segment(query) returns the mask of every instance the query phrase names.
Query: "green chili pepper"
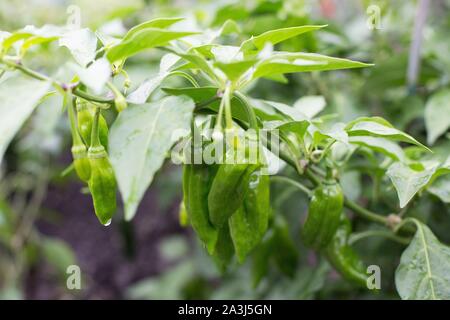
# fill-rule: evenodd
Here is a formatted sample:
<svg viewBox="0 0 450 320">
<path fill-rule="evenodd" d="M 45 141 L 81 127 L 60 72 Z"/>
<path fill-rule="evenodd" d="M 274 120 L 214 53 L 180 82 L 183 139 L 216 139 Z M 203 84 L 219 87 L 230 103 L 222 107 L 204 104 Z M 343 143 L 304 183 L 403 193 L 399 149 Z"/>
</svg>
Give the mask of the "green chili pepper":
<svg viewBox="0 0 450 320">
<path fill-rule="evenodd" d="M 242 263 L 247 255 L 262 239 L 267 230 L 270 211 L 270 183 L 268 175 L 262 175 L 260 170 L 256 170 L 250 175 L 248 191 L 241 207 L 231 217 L 229 221 L 231 235 L 238 259 Z"/>
<path fill-rule="evenodd" d="M 351 224 L 348 218 L 343 218 L 339 227 L 334 237 L 325 250 L 325 255 L 332 266 L 342 275 L 344 279 L 363 287 L 367 287 L 367 278 L 366 269 L 363 262 L 362 262 L 357 254 L 348 243 L 348 238 L 351 231 Z"/>
<path fill-rule="evenodd" d="M 92 127 L 94 119 L 96 107 L 90 103 L 85 100 L 77 99 L 77 117 L 78 129 L 80 133 L 83 140 L 87 146 L 91 146 L 91 141 Z M 99 138 L 101 143 L 107 151 L 108 148 L 108 128 L 107 123 L 103 116 L 100 113 L 99 118 Z"/>
<path fill-rule="evenodd" d="M 232 240 L 230 234 L 229 226 L 225 223 L 224 227 L 218 230 L 218 236 L 216 245 L 214 251 L 212 255 L 213 259 L 220 270 L 223 274 L 225 272 L 233 257 L 234 253 L 234 248 Z"/>
<path fill-rule="evenodd" d="M 201 164 L 185 164 L 183 168 L 183 185 L 184 201 L 189 218 L 189 219 L 194 230 L 205 245 L 209 253 L 213 255 L 218 239 L 218 231 L 214 228 L 209 219 L 208 202 L 207 203 L 209 189 L 214 173 L 214 166 L 208 166 Z"/>
<path fill-rule="evenodd" d="M 334 181 L 325 181 L 322 185 L 315 189 L 310 202 L 308 215 L 302 230 L 302 237 L 305 244 L 310 247 L 317 249 L 321 249 L 327 246 L 333 238 L 334 235 L 339 226 L 343 209 L 344 198 L 342 190 L 338 183 Z"/>
<path fill-rule="evenodd" d="M 185 227 L 189 225 L 189 217 L 185 206 L 184 201 L 181 201 L 179 208 L 179 222 L 182 227 Z"/>
<path fill-rule="evenodd" d="M 126 99 L 122 94 L 118 94 L 115 98 L 114 101 L 116 109 L 119 113 L 126 109 L 128 105 Z"/>
<path fill-rule="evenodd" d="M 298 255 L 297 249 L 293 240 L 290 234 L 289 226 L 285 220 L 278 218 L 275 224 L 274 228 L 273 239 L 272 237 L 273 245 L 273 251 L 276 265 L 280 270 L 281 272 L 290 277 L 294 276 L 297 269 Z"/>
<path fill-rule="evenodd" d="M 240 208 L 242 204 L 248 189 L 248 179 L 254 170 L 261 166 L 259 164 L 237 163 L 228 163 L 227 157 L 233 157 L 236 151 L 225 154 L 225 163 L 220 165 L 212 183 L 208 198 L 208 204 L 210 219 L 214 226 L 219 228 L 223 226 L 234 213 Z"/>
<path fill-rule="evenodd" d="M 87 156 L 87 149 L 77 129 L 76 120 L 74 109 L 74 101 L 70 95 L 65 96 L 65 103 L 67 106 L 70 122 L 72 138 L 73 143 L 71 150 L 73 158 L 73 162 L 75 170 L 79 178 L 84 182 L 88 182 L 91 173 L 89 160 Z"/>
<path fill-rule="evenodd" d="M 91 145 L 88 150 L 88 157 L 91 168 L 91 175 L 88 184 L 93 200 L 96 215 L 102 224 L 107 225 L 111 222 L 112 217 L 116 210 L 116 182 L 113 169 L 109 161 L 107 153 L 105 149 L 100 143 L 98 131 L 99 131 L 99 110 L 97 109 L 94 118 L 94 122 L 92 128 L 92 132 Z"/>
<path fill-rule="evenodd" d="M 251 257 L 251 271 L 252 285 L 255 289 L 264 277 L 266 276 L 269 270 L 270 260 L 271 256 L 273 252 L 273 239 L 272 230 L 269 230 L 266 237 L 263 240 L 255 249 Z"/>
</svg>

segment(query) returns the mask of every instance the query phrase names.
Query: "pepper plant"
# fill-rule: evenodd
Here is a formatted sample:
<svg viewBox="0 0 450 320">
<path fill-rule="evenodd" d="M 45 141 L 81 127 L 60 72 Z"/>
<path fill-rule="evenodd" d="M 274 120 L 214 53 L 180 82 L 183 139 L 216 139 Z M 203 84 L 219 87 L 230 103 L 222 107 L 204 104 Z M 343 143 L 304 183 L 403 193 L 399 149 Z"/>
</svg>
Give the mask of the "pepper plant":
<svg viewBox="0 0 450 320">
<path fill-rule="evenodd" d="M 66 171 L 74 170 L 90 192 L 98 220 L 106 226 L 110 224 L 116 211 L 116 187 L 123 204 L 124 220 L 133 219 L 143 196 L 163 163 L 176 153 L 172 150 L 182 142 L 183 184 L 183 201 L 180 207 L 180 223 L 191 227 L 222 272 L 235 265 L 234 258 L 240 263 L 253 259 L 253 282 L 256 287 L 267 273 L 267 261 L 275 260 L 282 272 L 289 276 L 294 272 L 291 262 L 297 254 L 283 214 L 272 209 L 270 195 L 271 185 L 293 186 L 310 198 L 308 215 L 299 232 L 305 245 L 327 260 L 348 282 L 369 291 L 369 261 L 363 261 L 352 246 L 360 238 L 377 235 L 406 245 L 393 280 L 401 299 L 450 299 L 450 249 L 436 238 L 428 226 L 416 218 L 408 217 L 408 204 L 427 190 L 439 176 L 450 173 L 450 159 L 435 157 L 427 146 L 380 117 L 360 117 L 345 123 L 337 122 L 332 115 L 322 115 L 323 101 L 319 99 L 305 99 L 294 105 L 251 97 L 251 91 L 263 81 L 286 84 L 291 73 L 346 72 L 363 72 L 359 70 L 333 71 L 347 69 L 371 68 L 372 64 L 314 53 L 279 51 L 282 42 L 320 31 L 326 25 L 302 25 L 271 30 L 243 40 L 238 24 L 228 19 L 220 26 L 201 32 L 180 29 L 181 18 L 157 18 L 132 27 L 122 38 L 87 29 L 53 26 L 27 27 L 11 33 L 0 32 L 0 133 L 0 157 L 4 155 L 9 144 L 35 108 L 45 99 L 60 95 L 62 112 L 66 112 L 71 128 L 73 164 Z M 376 212 L 342 192 L 341 177 L 359 161 L 370 162 L 379 175 L 390 180 L 398 195 L 399 211 Z M 242 148 L 245 155 L 249 147 L 244 144 L 250 132 L 263 133 L 278 139 L 276 145 L 256 137 L 258 149 L 262 142 L 266 149 L 256 163 L 191 163 L 186 155 L 202 154 L 209 144 L 229 142 L 226 136 L 230 133 L 244 133 L 245 139 L 233 138 L 223 158 L 229 157 L 228 151 Z M 133 83 L 127 72 L 127 62 L 135 57 L 146 58 L 146 54 L 160 55 L 160 71 L 141 83 Z M 49 70 L 33 64 L 32 54 L 37 46 L 48 46 L 53 50 L 68 50 L 71 55 L 59 70 Z M 367 230 L 356 234 L 352 232 L 355 216 L 367 220 Z M 295 175 L 288 176 L 270 169 L 277 163 L 291 167 Z M 195 143 L 198 136 L 203 138 L 200 144 Z M 105 118 L 113 119 L 108 125 Z"/>
</svg>

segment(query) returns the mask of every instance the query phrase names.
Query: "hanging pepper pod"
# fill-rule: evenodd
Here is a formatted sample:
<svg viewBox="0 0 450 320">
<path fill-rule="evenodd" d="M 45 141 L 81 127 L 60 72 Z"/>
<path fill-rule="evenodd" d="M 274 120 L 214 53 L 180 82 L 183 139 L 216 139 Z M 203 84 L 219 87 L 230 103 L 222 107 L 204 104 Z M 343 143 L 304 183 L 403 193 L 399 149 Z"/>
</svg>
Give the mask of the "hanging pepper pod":
<svg viewBox="0 0 450 320">
<path fill-rule="evenodd" d="M 109 82 L 108 81 L 107 85 L 114 95 L 114 101 L 115 107 L 118 113 L 119 113 L 126 109 L 128 105 L 126 99 L 122 93 L 113 83 Z"/>
<path fill-rule="evenodd" d="M 348 243 L 348 238 L 351 232 L 351 224 L 348 218 L 344 217 L 341 221 L 340 225 L 334 237 L 325 250 L 325 255 L 332 266 L 341 274 L 343 278 L 353 283 L 362 287 L 367 287 L 367 275 L 365 265 L 353 249 Z"/>
<path fill-rule="evenodd" d="M 257 170 L 250 175 L 248 190 L 242 206 L 231 217 L 229 221 L 231 235 L 239 262 L 244 262 L 245 258 L 254 247 L 260 243 L 267 230 L 269 217 L 271 212 L 270 205 L 270 182 L 268 176 L 261 174 L 261 170 Z"/>
<path fill-rule="evenodd" d="M 73 158 L 73 164 L 76 172 L 79 178 L 84 182 L 88 182 L 91 173 L 89 160 L 87 156 L 87 149 L 77 129 L 75 113 L 74 108 L 74 101 L 71 96 L 72 95 L 67 95 L 65 98 L 69 117 L 71 130 L 72 140 L 72 144 L 71 151 Z"/>
<path fill-rule="evenodd" d="M 305 244 L 306 245 L 315 249 L 321 249 L 325 247 L 330 243 L 340 224 L 343 209 L 344 199 L 342 189 L 336 181 L 332 180 L 326 180 L 322 185 L 315 189 L 310 202 L 308 215 L 302 230 L 302 238 Z"/>
<path fill-rule="evenodd" d="M 209 189 L 214 172 L 214 168 L 212 166 L 208 166 L 201 164 L 185 164 L 183 168 L 183 186 L 184 200 L 190 223 L 200 239 L 205 245 L 210 255 L 214 253 L 218 237 L 218 232 L 216 228 L 214 228 L 209 219 L 208 205 L 207 201 Z"/>
<path fill-rule="evenodd" d="M 97 108 L 92 129 L 91 145 L 88 150 L 88 157 L 91 168 L 91 175 L 88 184 L 92 197 L 96 216 L 103 225 L 109 225 L 111 221 L 112 217 L 116 210 L 116 182 L 113 169 L 109 161 L 107 153 L 105 149 L 100 143 L 98 131 L 99 111 Z"/>
<path fill-rule="evenodd" d="M 183 200 L 180 204 L 179 207 L 179 220 L 180 226 L 185 227 L 189 225 L 189 217 Z"/>
<path fill-rule="evenodd" d="M 242 204 L 248 189 L 248 180 L 250 176 L 256 169 L 260 167 L 260 164 L 249 164 L 246 158 L 241 161 L 236 161 L 235 155 L 240 153 L 233 143 L 231 149 L 225 155 L 224 164 L 220 165 L 212 183 L 208 198 L 208 204 L 210 219 L 214 226 L 221 228 L 236 211 L 240 208 Z M 245 150 L 245 154 L 248 154 L 248 150 Z"/>
<path fill-rule="evenodd" d="M 95 115 L 95 111 L 96 107 L 90 103 L 85 100 L 78 99 L 76 104 L 77 108 L 77 119 L 78 129 L 80 133 L 83 140 L 87 146 L 91 146 L 91 139 L 92 127 Z M 106 121 L 100 113 L 99 118 L 99 138 L 101 143 L 107 151 L 108 148 L 108 126 Z"/>
<path fill-rule="evenodd" d="M 71 149 L 73 160 L 74 167 L 78 177 L 84 182 L 88 182 L 90 177 L 91 172 L 90 163 L 87 154 L 87 149 L 85 145 L 83 144 L 74 144 Z"/>
<path fill-rule="evenodd" d="M 119 113 L 126 109 L 128 105 L 125 97 L 121 94 L 120 94 L 116 96 L 114 100 L 114 105 L 115 103 L 116 108 Z"/>
<path fill-rule="evenodd" d="M 226 223 L 222 228 L 218 230 L 218 236 L 215 248 L 212 257 L 219 269 L 223 273 L 225 273 L 233 257 L 235 251 L 231 237 L 229 228 Z"/>
</svg>

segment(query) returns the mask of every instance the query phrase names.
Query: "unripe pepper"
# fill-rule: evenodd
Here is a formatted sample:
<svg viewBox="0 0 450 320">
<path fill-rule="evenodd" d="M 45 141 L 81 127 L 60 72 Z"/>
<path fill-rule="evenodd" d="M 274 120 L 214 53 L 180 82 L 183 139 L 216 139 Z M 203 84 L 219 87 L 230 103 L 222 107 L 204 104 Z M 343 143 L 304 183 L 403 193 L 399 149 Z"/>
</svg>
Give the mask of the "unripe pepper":
<svg viewBox="0 0 450 320">
<path fill-rule="evenodd" d="M 222 228 L 218 230 L 218 236 L 215 248 L 212 257 L 214 261 L 218 267 L 221 272 L 224 273 L 229 265 L 233 257 L 235 251 L 232 240 L 230 234 L 229 226 L 226 223 Z"/>
<path fill-rule="evenodd" d="M 116 182 L 113 169 L 109 161 L 107 153 L 104 147 L 101 145 L 98 134 L 98 129 L 99 111 L 98 108 L 95 114 L 92 132 L 91 145 L 88 150 L 88 157 L 91 168 L 91 175 L 88 184 L 92 197 L 96 216 L 103 225 L 109 225 L 111 221 L 112 217 L 116 210 Z"/>
<path fill-rule="evenodd" d="M 116 108 L 116 109 L 119 113 L 126 109 L 128 105 L 125 97 L 121 94 L 115 97 L 114 101 Z"/>
<path fill-rule="evenodd" d="M 88 182 L 90 177 L 91 173 L 90 163 L 87 154 L 87 149 L 85 145 L 81 143 L 82 144 L 73 144 L 71 151 L 73 157 L 73 161 L 74 167 L 78 177 L 84 182 Z"/>
<path fill-rule="evenodd" d="M 214 254 L 215 249 L 218 238 L 218 231 L 211 223 L 209 219 L 208 203 L 207 202 L 209 189 L 214 173 L 214 167 L 201 164 L 185 164 L 183 167 L 183 187 L 184 201 L 190 222 L 194 230 L 205 245 L 209 254 Z"/>
<path fill-rule="evenodd" d="M 342 214 L 344 201 L 343 193 L 341 188 L 337 182 L 330 180 L 326 180 L 322 185 L 315 189 L 310 202 L 308 215 L 303 227 L 302 234 L 304 244 L 315 249 L 321 249 L 327 246 L 333 238 L 339 226 Z"/>
<path fill-rule="evenodd" d="M 367 287 L 367 276 L 366 269 L 363 262 L 362 262 L 357 254 L 348 243 L 348 238 L 351 232 L 351 224 L 348 218 L 343 218 L 339 227 L 334 237 L 325 250 L 325 255 L 330 263 L 343 277 L 345 279 L 353 283 L 363 287 Z"/>
<path fill-rule="evenodd" d="M 77 99 L 77 119 L 78 129 L 84 142 L 87 146 L 91 146 L 91 141 L 92 127 L 94 119 L 96 107 L 90 103 L 84 100 Z M 101 143 L 107 151 L 108 148 L 108 126 L 104 118 L 100 113 L 99 118 L 99 138 Z"/>
<path fill-rule="evenodd" d="M 237 149 L 233 149 L 226 153 L 225 158 L 225 163 L 220 165 L 212 183 L 208 198 L 208 204 L 210 219 L 213 225 L 218 228 L 221 228 L 236 211 L 240 208 L 242 204 L 248 189 L 248 179 L 252 173 L 261 165 L 259 164 L 249 164 L 246 160 L 235 163 L 229 159 L 235 156 Z"/>
<path fill-rule="evenodd" d="M 261 174 L 261 170 L 255 170 L 250 176 L 248 183 L 248 190 L 242 205 L 231 217 L 229 221 L 231 235 L 238 259 L 242 263 L 248 254 L 254 247 L 260 243 L 267 229 L 270 212 L 270 182 L 268 176 Z"/>
<path fill-rule="evenodd" d="M 75 113 L 74 108 L 74 101 L 70 95 L 65 97 L 65 103 L 67 106 L 69 117 L 71 129 L 72 141 L 72 145 L 71 150 L 73 158 L 73 164 L 76 172 L 79 178 L 84 182 L 88 182 L 91 172 L 90 168 L 90 164 L 87 155 L 87 149 L 77 129 Z"/>
<path fill-rule="evenodd" d="M 179 207 L 179 220 L 180 226 L 185 227 L 189 225 L 189 217 L 183 200 L 180 204 Z"/>
</svg>

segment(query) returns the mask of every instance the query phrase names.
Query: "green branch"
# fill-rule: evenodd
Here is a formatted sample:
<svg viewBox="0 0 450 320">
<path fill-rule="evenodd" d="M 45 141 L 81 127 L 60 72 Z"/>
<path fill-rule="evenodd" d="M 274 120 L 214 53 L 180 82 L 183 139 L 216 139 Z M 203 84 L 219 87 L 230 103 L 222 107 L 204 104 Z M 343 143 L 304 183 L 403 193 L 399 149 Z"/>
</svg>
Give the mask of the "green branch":
<svg viewBox="0 0 450 320">
<path fill-rule="evenodd" d="M 309 197 L 312 195 L 313 191 L 308 188 L 299 182 L 287 177 L 283 176 L 273 176 L 269 179 L 273 182 L 281 182 L 292 185 L 304 193 Z"/>
<path fill-rule="evenodd" d="M 72 90 L 72 94 L 84 99 L 91 101 L 100 103 L 113 104 L 114 100 L 90 94 L 81 90 L 74 84 L 72 88 L 70 85 L 63 84 L 41 73 L 35 71 L 26 67 L 19 62 L 9 60 L 4 58 L 0 60 L 0 61 L 6 65 L 20 71 L 25 74 L 35 79 L 43 81 L 47 81 L 51 83 L 59 89 L 65 92 L 69 86 Z"/>
</svg>

